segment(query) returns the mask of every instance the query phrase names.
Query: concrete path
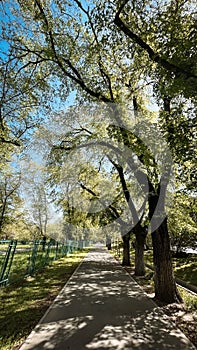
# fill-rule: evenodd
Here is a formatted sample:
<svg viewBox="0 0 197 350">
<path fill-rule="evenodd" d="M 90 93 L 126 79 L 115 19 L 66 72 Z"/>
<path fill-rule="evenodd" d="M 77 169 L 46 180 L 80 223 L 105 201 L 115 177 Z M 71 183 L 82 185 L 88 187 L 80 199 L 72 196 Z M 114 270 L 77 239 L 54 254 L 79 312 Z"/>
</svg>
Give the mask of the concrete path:
<svg viewBox="0 0 197 350">
<path fill-rule="evenodd" d="M 97 247 L 91 250 L 61 292 L 34 330 L 20 349 L 21 350 L 85 350 L 89 349 L 104 350 L 108 349 L 115 350 L 127 350 L 132 349 L 143 350 L 151 349 L 158 350 L 163 349 L 168 350 L 192 350 L 196 349 L 183 334 L 181 331 L 168 321 L 167 317 L 159 309 L 154 302 L 147 297 L 136 283 L 130 276 L 104 248 Z"/>
</svg>

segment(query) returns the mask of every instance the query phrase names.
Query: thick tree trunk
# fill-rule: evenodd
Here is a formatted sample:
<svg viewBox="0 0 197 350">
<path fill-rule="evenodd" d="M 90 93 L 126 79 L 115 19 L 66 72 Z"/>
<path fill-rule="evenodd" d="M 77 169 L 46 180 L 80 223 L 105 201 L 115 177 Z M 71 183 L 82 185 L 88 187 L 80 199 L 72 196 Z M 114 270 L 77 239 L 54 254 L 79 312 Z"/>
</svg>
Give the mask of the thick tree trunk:
<svg viewBox="0 0 197 350">
<path fill-rule="evenodd" d="M 123 253 L 122 266 L 129 266 L 131 265 L 130 260 L 130 235 L 128 232 L 127 234 L 122 236 L 123 244 Z"/>
<path fill-rule="evenodd" d="M 160 301 L 166 303 L 178 303 L 182 302 L 181 297 L 177 289 L 174 276 L 172 264 L 170 248 L 170 241 L 168 233 L 167 218 L 162 222 L 162 223 L 152 234 L 153 253 L 154 271 L 155 294 L 155 298 Z"/>
<path fill-rule="evenodd" d="M 165 196 L 159 205 L 160 187 L 157 192 L 155 194 L 151 183 L 149 185 L 152 193 L 149 197 L 149 217 L 151 221 L 153 253 L 154 272 L 154 276 L 155 298 L 160 301 L 164 303 L 178 303 L 183 301 L 177 289 L 174 275 L 173 270 L 170 247 L 170 240 L 168 232 L 167 219 L 167 215 L 165 215 L 164 204 Z M 159 224 L 160 220 L 162 222 Z"/>
<path fill-rule="evenodd" d="M 146 237 L 145 231 L 144 233 L 140 228 L 136 234 L 135 233 L 136 238 L 135 243 L 135 275 L 138 276 L 143 276 L 145 275 L 145 271 L 144 254 L 144 249 Z"/>
</svg>

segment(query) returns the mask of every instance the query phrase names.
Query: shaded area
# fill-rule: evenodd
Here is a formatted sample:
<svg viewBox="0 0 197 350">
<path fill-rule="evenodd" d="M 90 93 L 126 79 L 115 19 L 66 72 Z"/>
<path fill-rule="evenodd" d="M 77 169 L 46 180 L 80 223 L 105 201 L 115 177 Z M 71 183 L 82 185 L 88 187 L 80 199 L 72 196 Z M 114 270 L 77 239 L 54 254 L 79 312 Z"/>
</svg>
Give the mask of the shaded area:
<svg viewBox="0 0 197 350">
<path fill-rule="evenodd" d="M 56 261 L 50 266 L 48 266 L 32 276 L 27 278 L 20 283 L 10 285 L 4 288 L 0 288 L 0 349 L 13 349 L 17 345 L 22 344 L 22 340 L 24 340 L 39 321 L 60 291 L 66 282 L 71 276 L 81 260 L 87 253 L 87 250 L 82 252 L 78 252 L 69 256 Z"/>
<path fill-rule="evenodd" d="M 137 284 L 106 250 L 99 247 L 88 253 L 88 255 L 64 288 L 54 303 L 22 347 L 21 350 L 66 349 L 74 350 L 87 349 L 116 349 L 120 350 L 135 349 L 195 349 L 185 336 L 176 328 L 151 300 L 145 295 Z"/>
</svg>

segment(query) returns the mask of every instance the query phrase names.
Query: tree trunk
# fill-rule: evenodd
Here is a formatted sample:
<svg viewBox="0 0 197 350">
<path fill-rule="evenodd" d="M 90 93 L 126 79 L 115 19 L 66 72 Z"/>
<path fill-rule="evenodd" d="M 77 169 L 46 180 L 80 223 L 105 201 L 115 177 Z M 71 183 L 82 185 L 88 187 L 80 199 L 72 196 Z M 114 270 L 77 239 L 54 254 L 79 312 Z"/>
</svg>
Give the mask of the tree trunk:
<svg viewBox="0 0 197 350">
<path fill-rule="evenodd" d="M 167 218 L 165 218 L 161 225 L 152 233 L 153 254 L 154 270 L 155 296 L 156 299 L 162 302 L 167 303 L 179 303 L 183 301 L 177 289 L 173 271 L 171 256 L 170 247 L 170 241 L 168 231 L 167 222 Z"/>
<path fill-rule="evenodd" d="M 3 229 L 5 217 L 6 208 L 7 200 L 5 200 L 1 208 L 0 223 L 0 236 L 2 239 Z"/>
<path fill-rule="evenodd" d="M 123 253 L 122 266 L 131 266 L 130 259 L 130 235 L 128 232 L 127 234 L 122 236 L 123 244 Z"/>
<path fill-rule="evenodd" d="M 167 220 L 167 216 L 165 213 L 164 204 L 165 196 L 160 203 L 156 213 L 155 212 L 159 202 L 160 190 L 159 187 L 156 194 L 153 187 L 150 183 L 149 185 L 150 187 L 149 191 L 152 192 L 148 199 L 149 203 L 149 218 L 151 222 L 153 253 L 154 273 L 154 278 L 155 298 L 160 301 L 164 303 L 179 303 L 183 301 L 177 289 L 174 275 L 173 270 L 170 247 L 170 238 L 168 232 Z M 158 220 L 162 221 L 160 225 Z"/>
<path fill-rule="evenodd" d="M 138 276 L 143 276 L 145 275 L 145 271 L 144 254 L 144 249 L 146 237 L 146 235 L 141 228 L 138 228 L 138 232 L 135 233 L 136 240 L 135 241 L 135 275 Z"/>
</svg>

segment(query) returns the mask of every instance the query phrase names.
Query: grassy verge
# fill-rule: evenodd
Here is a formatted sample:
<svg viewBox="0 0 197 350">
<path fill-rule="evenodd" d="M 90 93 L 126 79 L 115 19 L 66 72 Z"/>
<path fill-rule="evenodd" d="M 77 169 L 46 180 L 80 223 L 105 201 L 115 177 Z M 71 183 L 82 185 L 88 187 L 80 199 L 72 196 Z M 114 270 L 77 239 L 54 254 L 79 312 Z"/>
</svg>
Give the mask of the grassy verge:
<svg viewBox="0 0 197 350">
<path fill-rule="evenodd" d="M 190 256 L 190 257 L 182 259 L 173 258 L 174 271 L 176 276 L 186 282 L 197 286 L 197 277 L 196 256 Z M 146 274 L 144 277 L 136 278 L 134 275 L 134 266 L 127 269 L 129 273 L 131 273 L 136 280 L 138 284 L 142 286 L 146 292 L 151 294 L 154 293 L 154 286 L 153 273 L 150 269 L 146 268 Z M 197 310 L 197 296 L 188 292 L 180 287 L 179 289 L 187 310 Z M 152 258 L 152 251 L 145 251 L 145 262 L 148 264 L 153 265 Z M 112 251 L 112 254 L 116 257 L 121 261 L 123 255 L 117 256 L 116 252 Z M 131 251 L 131 261 L 134 265 L 134 251 Z"/>
<path fill-rule="evenodd" d="M 84 251 L 73 253 L 73 254 L 53 262 L 53 264 L 44 268 L 37 273 L 21 282 L 21 284 L 14 284 L 0 290 L 0 297 L 1 301 L 0 308 L 0 350 L 14 350 L 18 349 L 24 340 L 38 322 L 52 302 L 81 261 L 83 257 L 87 254 L 87 250 L 82 250 Z"/>
<path fill-rule="evenodd" d="M 58 250 L 55 246 L 51 245 L 50 247 L 45 246 L 44 250 L 42 243 L 36 245 L 36 252 L 35 250 L 35 246 L 33 241 L 25 245 L 18 243 L 16 247 L 15 253 L 12 261 L 11 268 L 9 274 L 9 282 L 10 284 L 14 283 L 18 283 L 26 277 L 29 273 L 32 268 L 37 271 L 47 265 L 54 261 L 54 259 L 59 259 L 65 255 L 60 246 Z M 6 255 L 6 253 L 8 250 L 9 244 L 0 244 L 0 271 L 2 269 Z M 7 276 L 9 263 L 8 264 L 5 273 L 4 277 Z M 34 254 L 34 259 L 32 257 Z M 33 265 L 33 260 L 35 261 Z M 11 254 L 10 257 L 11 260 Z"/>
<path fill-rule="evenodd" d="M 190 340 L 197 348 L 196 320 L 197 318 L 197 296 L 188 292 L 182 288 L 178 287 L 180 293 L 184 301 L 184 304 L 176 304 L 162 305 L 159 303 L 158 305 L 168 317 L 170 321 L 174 323 Z M 148 295 L 150 298 L 154 297 L 154 290 L 153 271 L 147 268 L 146 271 L 146 275 L 143 277 L 134 277 L 134 264 L 133 266 L 125 268 Z M 191 281 L 195 281 L 195 272 L 193 266 L 193 262 L 184 261 L 185 259 L 181 262 L 178 258 L 179 261 L 173 263 L 181 268 L 182 272 L 182 279 L 184 279 L 184 276 L 187 276 L 187 281 L 191 283 Z M 147 256 L 151 253 L 146 254 L 146 262 L 151 265 L 150 255 L 148 258 Z M 121 256 L 117 256 L 115 252 L 111 252 L 121 263 Z M 186 269 L 187 273 L 183 271 Z M 190 272 L 192 276 L 189 276 Z"/>
<path fill-rule="evenodd" d="M 192 255 L 192 254 L 185 258 L 176 258 L 174 257 L 172 258 L 175 276 L 181 279 L 186 282 L 191 284 L 195 286 L 197 286 L 197 258 L 195 254 Z M 152 251 L 145 251 L 145 260 L 147 264 L 153 265 L 152 255 Z M 134 251 L 132 254 L 134 255 Z"/>
</svg>

